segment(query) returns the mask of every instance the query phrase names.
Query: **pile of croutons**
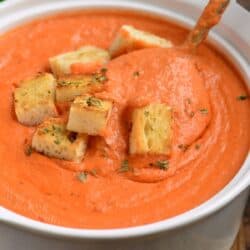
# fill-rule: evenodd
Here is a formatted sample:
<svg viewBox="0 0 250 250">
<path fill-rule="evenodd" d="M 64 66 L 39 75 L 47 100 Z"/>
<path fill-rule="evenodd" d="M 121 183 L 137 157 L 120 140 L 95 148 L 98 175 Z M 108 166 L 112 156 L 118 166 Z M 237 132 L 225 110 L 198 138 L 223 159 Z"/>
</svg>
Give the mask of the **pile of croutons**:
<svg viewBox="0 0 250 250">
<path fill-rule="evenodd" d="M 160 47 L 167 48 L 172 47 L 172 42 L 154 35 L 134 28 L 128 25 L 123 25 L 120 29 L 109 50 L 106 50 L 92 46 L 84 46 L 77 50 L 63 54 L 58 55 L 49 59 L 49 61 L 52 73 L 40 73 L 32 78 L 23 80 L 15 90 L 14 94 L 15 110 L 17 120 L 22 124 L 29 126 L 38 126 L 32 138 L 32 149 L 48 156 L 75 162 L 80 163 L 84 157 L 87 148 L 88 136 L 102 136 L 109 120 L 113 104 L 112 101 L 96 98 L 95 93 L 101 90 L 103 86 L 108 80 L 106 76 L 106 66 L 111 59 L 134 50 L 153 47 Z M 156 103 L 140 108 L 135 108 L 132 114 L 132 128 L 130 132 L 130 137 L 129 148 L 130 154 L 163 154 L 167 155 L 169 153 L 171 133 L 171 109 L 165 104 Z M 67 121 L 61 118 L 57 111 L 57 103 L 70 103 L 69 115 Z"/>
</svg>

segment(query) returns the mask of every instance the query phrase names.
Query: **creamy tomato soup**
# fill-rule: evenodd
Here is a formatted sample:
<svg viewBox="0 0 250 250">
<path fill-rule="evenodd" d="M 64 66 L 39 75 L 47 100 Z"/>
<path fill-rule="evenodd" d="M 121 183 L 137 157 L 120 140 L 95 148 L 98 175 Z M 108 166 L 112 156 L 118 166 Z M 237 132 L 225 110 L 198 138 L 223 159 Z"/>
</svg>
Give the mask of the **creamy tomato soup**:
<svg viewBox="0 0 250 250">
<path fill-rule="evenodd" d="M 5 34 L 0 37 L 0 122 L 0 205 L 33 219 L 48 223 L 70 227 L 85 228 L 115 228 L 141 225 L 158 221 L 180 214 L 203 203 L 223 188 L 235 175 L 240 168 L 249 151 L 250 137 L 250 105 L 247 89 L 238 73 L 220 53 L 207 44 L 200 46 L 196 53 L 191 54 L 180 49 L 149 48 L 128 53 L 112 59 L 106 66 L 107 70 L 104 88 L 96 95 L 113 101 L 113 107 L 107 127 L 102 136 L 90 137 L 85 157 L 81 164 L 52 158 L 35 152 L 27 152 L 27 147 L 36 128 L 19 124 L 14 112 L 13 93 L 21 80 L 41 72 L 50 72 L 48 59 L 53 56 L 76 49 L 85 45 L 93 45 L 105 49 L 109 47 L 121 25 L 128 24 L 170 40 L 176 46 L 181 44 L 187 35 L 186 30 L 169 22 L 137 13 L 106 11 L 90 11 L 50 17 L 23 25 Z M 171 154 L 167 156 L 129 155 L 129 138 L 131 109 L 156 102 L 167 103 L 172 109 L 172 129 Z M 67 119 L 68 106 L 61 104 L 57 106 L 59 114 Z M 153 164 L 160 161 L 163 165 Z"/>
</svg>

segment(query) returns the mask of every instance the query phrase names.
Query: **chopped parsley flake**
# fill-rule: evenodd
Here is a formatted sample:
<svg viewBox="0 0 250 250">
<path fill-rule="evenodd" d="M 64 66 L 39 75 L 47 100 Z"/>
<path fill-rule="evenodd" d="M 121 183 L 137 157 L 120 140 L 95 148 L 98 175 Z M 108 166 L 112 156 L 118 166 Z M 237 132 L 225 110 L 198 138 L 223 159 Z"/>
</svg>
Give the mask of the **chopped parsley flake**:
<svg viewBox="0 0 250 250">
<path fill-rule="evenodd" d="M 97 107 L 101 106 L 101 101 L 98 99 L 93 97 L 89 97 L 86 102 L 88 106 L 96 106 Z"/>
<path fill-rule="evenodd" d="M 201 114 L 208 114 L 208 110 L 204 108 L 199 110 Z"/>
<path fill-rule="evenodd" d="M 53 132 L 60 133 L 62 133 L 62 127 L 54 125 L 52 125 L 52 128 Z"/>
<path fill-rule="evenodd" d="M 107 81 L 108 79 L 106 75 L 102 73 L 96 73 L 92 75 L 92 81 L 95 83 L 103 83 Z"/>
<path fill-rule="evenodd" d="M 167 170 L 169 167 L 169 161 L 165 160 L 160 160 L 156 162 L 155 166 L 163 170 Z"/>
<path fill-rule="evenodd" d="M 80 182 L 85 183 L 87 180 L 88 174 L 85 172 L 82 172 L 78 173 L 76 177 L 77 177 L 77 178 Z"/>
<path fill-rule="evenodd" d="M 101 82 L 103 82 L 107 81 L 107 77 L 105 75 L 101 75 L 99 78 L 100 83 Z"/>
<path fill-rule="evenodd" d="M 119 168 L 118 171 L 120 173 L 122 173 L 128 172 L 134 169 L 130 167 L 129 164 L 128 160 L 124 160 L 121 164 L 120 170 Z"/>
<path fill-rule="evenodd" d="M 169 161 L 167 160 L 160 160 L 156 161 L 155 163 L 152 163 L 148 164 L 152 167 L 156 167 L 162 170 L 167 170 L 169 167 Z"/>
<path fill-rule="evenodd" d="M 54 143 L 58 145 L 61 143 L 59 139 L 55 139 L 57 140 L 54 140 Z"/>
<path fill-rule="evenodd" d="M 78 80 L 61 80 L 63 81 L 59 81 L 58 84 L 58 85 L 62 86 L 66 86 L 75 85 L 77 87 L 83 83 L 81 80 L 76 81 Z"/>
<path fill-rule="evenodd" d="M 44 128 L 44 132 L 47 133 L 49 133 L 49 129 L 48 128 Z"/>
<path fill-rule="evenodd" d="M 237 97 L 237 100 L 242 101 L 249 99 L 250 97 L 249 95 L 241 95 Z"/>
<path fill-rule="evenodd" d="M 25 154 L 26 156 L 30 156 L 33 152 L 33 148 L 29 145 L 28 144 L 25 148 Z"/>
<path fill-rule="evenodd" d="M 192 109 L 192 105 L 191 107 L 192 102 L 190 98 L 186 98 L 184 101 L 185 108 L 184 111 L 188 117 L 189 116 L 191 118 L 193 118 L 195 114 L 193 110 Z"/>
</svg>

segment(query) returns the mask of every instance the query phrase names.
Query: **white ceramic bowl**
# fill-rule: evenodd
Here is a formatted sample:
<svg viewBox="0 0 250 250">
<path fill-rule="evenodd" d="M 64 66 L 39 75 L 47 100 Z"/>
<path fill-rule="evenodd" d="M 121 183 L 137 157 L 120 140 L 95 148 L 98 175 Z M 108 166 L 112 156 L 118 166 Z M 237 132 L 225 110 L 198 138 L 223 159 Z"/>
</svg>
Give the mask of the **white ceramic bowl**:
<svg viewBox="0 0 250 250">
<path fill-rule="evenodd" d="M 0 245 L 2 250 L 29 250 L 33 249 L 40 250 L 48 249 L 59 250 L 76 250 L 80 249 L 91 250 L 105 250 L 109 249 L 120 250 L 223 250 L 229 250 L 238 231 L 243 211 L 246 203 L 250 181 L 250 155 L 247 159 L 238 173 L 230 183 L 214 197 L 198 207 L 178 216 L 148 225 L 122 229 L 106 230 L 94 230 L 74 229 L 45 224 L 19 215 L 0 207 Z M 138 10 L 153 13 L 169 19 L 184 26 L 190 27 L 194 22 L 190 17 L 197 15 L 199 8 L 190 1 L 162 0 L 147 0 L 138 2 L 117 0 L 93 0 L 89 2 L 77 0 L 72 1 L 46 0 L 41 1 L 29 0 L 10 1 L 0 6 L 0 29 L 1 33 L 15 26 L 38 17 L 68 10 L 76 10 L 90 8 L 113 8 Z M 210 41 L 226 55 L 239 71 L 250 89 L 250 80 L 248 60 L 250 60 L 249 51 L 249 44 L 246 38 L 240 35 L 237 29 L 232 29 L 225 23 L 220 26 L 222 30 L 221 34 L 226 37 L 227 41 L 214 32 L 210 36 Z M 231 29 L 230 38 L 226 31 Z M 235 41 L 241 41 L 236 45 Z"/>
</svg>

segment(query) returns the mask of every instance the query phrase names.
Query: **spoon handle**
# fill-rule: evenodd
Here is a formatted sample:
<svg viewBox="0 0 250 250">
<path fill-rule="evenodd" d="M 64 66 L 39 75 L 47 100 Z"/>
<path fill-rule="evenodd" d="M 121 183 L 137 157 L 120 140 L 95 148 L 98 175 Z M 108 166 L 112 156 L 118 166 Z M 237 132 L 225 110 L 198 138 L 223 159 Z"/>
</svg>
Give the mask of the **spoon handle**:
<svg viewBox="0 0 250 250">
<path fill-rule="evenodd" d="M 210 0 L 208 4 L 204 10 L 197 23 L 193 30 L 191 31 L 186 40 L 184 44 L 184 47 L 186 47 L 192 50 L 192 49 L 196 49 L 206 38 L 209 32 L 220 20 L 224 12 L 230 1 L 231 0 Z"/>
</svg>

